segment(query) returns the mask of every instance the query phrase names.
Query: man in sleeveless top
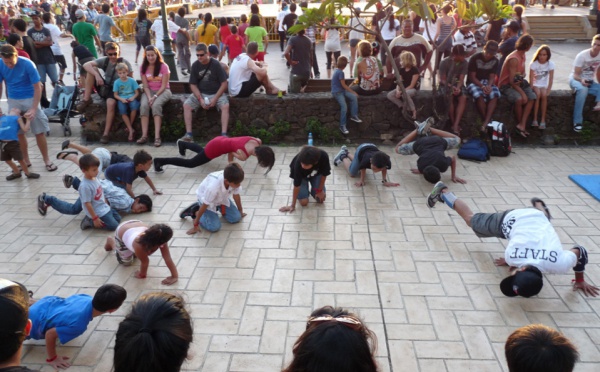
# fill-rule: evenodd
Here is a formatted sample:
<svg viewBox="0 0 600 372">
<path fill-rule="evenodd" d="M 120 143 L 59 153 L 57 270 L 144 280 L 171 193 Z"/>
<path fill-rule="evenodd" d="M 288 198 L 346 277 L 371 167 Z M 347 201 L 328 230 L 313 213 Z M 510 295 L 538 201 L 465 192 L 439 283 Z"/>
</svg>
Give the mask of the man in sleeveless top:
<svg viewBox="0 0 600 372">
<path fill-rule="evenodd" d="M 288 62 L 291 67 L 288 89 L 290 93 L 300 93 L 308 83 L 308 81 L 311 77 L 311 71 L 313 62 L 312 57 L 312 43 L 309 38 L 305 35 L 305 30 L 300 30 L 297 35 L 290 38 L 284 54 L 284 57 Z"/>
<path fill-rule="evenodd" d="M 516 50 L 508 56 L 502 69 L 500 76 L 498 85 L 500 86 L 501 92 L 514 105 L 517 124 L 516 129 L 522 137 L 526 137 L 530 134 L 526 132 L 526 123 L 534 103 L 537 98 L 530 85 L 525 79 L 526 75 L 526 65 L 525 67 L 526 54 L 530 49 L 533 44 L 533 38 L 529 35 L 524 35 L 518 39 L 516 46 Z"/>
<path fill-rule="evenodd" d="M 422 74 L 429 63 L 433 53 L 433 49 L 427 40 L 421 35 L 413 33 L 413 22 L 409 19 L 405 19 L 402 24 L 402 34 L 393 39 L 389 46 L 392 55 L 398 67 L 400 66 L 400 54 L 404 51 L 409 51 L 414 54 L 417 62 L 416 66 Z M 387 59 L 386 64 L 387 77 L 392 79 L 393 75 L 392 64 L 390 59 Z"/>
<path fill-rule="evenodd" d="M 279 89 L 273 85 L 268 76 L 267 69 L 263 66 L 261 62 L 255 62 L 254 59 L 258 54 L 258 43 L 252 42 L 247 45 L 247 53 L 243 53 L 237 56 L 233 61 L 231 65 L 229 77 L 229 93 L 231 97 L 248 97 L 261 86 L 265 88 L 268 94 L 273 95 L 278 94 Z"/>
</svg>

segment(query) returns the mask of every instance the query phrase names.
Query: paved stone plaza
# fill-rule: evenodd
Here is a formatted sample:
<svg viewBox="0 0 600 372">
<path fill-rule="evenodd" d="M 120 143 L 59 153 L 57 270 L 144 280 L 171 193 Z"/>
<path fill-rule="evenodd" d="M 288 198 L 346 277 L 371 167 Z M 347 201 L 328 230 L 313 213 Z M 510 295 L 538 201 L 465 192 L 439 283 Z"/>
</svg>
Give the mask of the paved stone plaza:
<svg viewBox="0 0 600 372">
<path fill-rule="evenodd" d="M 132 277 L 139 264 L 124 268 L 103 247 L 108 232 L 79 229 L 82 216 L 62 216 L 51 208 L 45 218 L 36 211 L 36 196 L 43 192 L 71 201 L 78 195 L 62 186 L 63 174 L 81 175 L 73 163 L 56 160 L 58 172 L 46 172 L 35 142 L 30 138 L 32 170 L 43 175 L 39 180 L 4 181 L 9 168 L 1 164 L 0 193 L 0 277 L 23 282 L 38 298 L 49 295 L 66 296 L 78 293 L 93 294 L 101 284 L 114 283 L 126 287 L 129 296 L 119 312 L 94 319 L 85 334 L 57 350 L 72 359 L 74 365 L 69 371 L 111 371 L 115 330 L 134 301 L 147 291 L 173 291 L 184 296 L 194 321 L 195 334 L 185 371 L 278 371 L 290 361 L 292 348 L 312 310 L 325 305 L 342 306 L 360 315 L 379 338 L 377 359 L 381 371 L 452 372 L 456 371 L 505 372 L 504 343 L 510 332 L 527 323 L 542 323 L 557 329 L 573 340 L 582 355 L 576 372 L 600 371 L 600 299 L 589 299 L 571 289 L 572 275 L 547 275 L 541 295 L 529 299 L 504 297 L 497 286 L 508 270 L 494 266 L 492 259 L 503 254 L 505 241 L 477 238 L 455 212 L 442 205 L 430 211 L 425 202 L 432 185 L 408 170 L 416 165 L 416 157 L 393 155 L 389 179 L 402 184 L 398 188 L 382 188 L 381 176 L 368 173 L 367 186 L 357 189 L 343 168 L 335 168 L 327 183 L 327 199 L 325 205 L 312 204 L 287 215 L 277 210 L 291 201 L 292 188 L 288 165 L 299 146 L 275 147 L 276 165 L 266 177 L 254 158 L 243 164 L 246 175 L 241 198 L 247 215 L 238 225 L 224 224 L 222 232 L 185 235 L 193 222 L 179 219 L 180 210 L 195 200 L 195 190 L 206 175 L 227 165 L 225 156 L 197 169 L 166 167 L 163 174 L 148 173 L 164 195 L 154 197 L 154 212 L 125 218 L 169 224 L 175 231 L 170 250 L 179 270 L 179 282 L 170 287 L 159 284 L 169 273 L 159 254 L 151 259 L 147 280 Z M 588 281 L 600 286 L 600 215 L 597 201 L 569 180 L 567 175 L 600 173 L 600 148 L 516 148 L 509 158 L 495 158 L 486 163 L 459 162 L 457 175 L 469 181 L 466 185 L 451 185 L 448 174 L 442 179 L 477 212 L 491 212 L 528 206 L 531 197 L 542 197 L 550 207 L 554 224 L 565 248 L 577 242 L 590 250 L 590 263 L 586 272 Z M 23 364 L 49 372 L 43 342 L 25 342 Z M 62 129 L 53 123 L 49 143 L 51 158 L 60 148 Z M 172 143 L 158 149 L 144 146 L 153 156 L 173 156 L 177 152 Z M 588 45 L 563 45 L 560 53 L 566 61 Z M 132 156 L 141 146 L 111 144 L 108 149 Z M 286 83 L 285 67 L 278 67 L 275 79 L 278 85 Z M 134 185 L 135 194 L 152 192 L 140 179 Z M 269 69 L 282 65 L 278 53 L 272 53 Z M 74 120 L 72 141 L 77 141 L 80 125 Z M 125 56 L 132 61 L 132 44 L 124 45 Z M 325 147 L 332 159 L 339 147 Z M 393 148 L 381 147 L 391 155 Z"/>
<path fill-rule="evenodd" d="M 278 146 L 276 166 L 266 178 L 254 159 L 243 164 L 246 174 L 242 199 L 247 215 L 239 225 L 225 225 L 220 233 L 186 236 L 192 222 L 179 220 L 179 211 L 194 200 L 195 190 L 205 175 L 226 166 L 225 157 L 196 169 L 167 167 L 163 174 L 148 173 L 165 195 L 154 197 L 155 211 L 138 217 L 147 222 L 166 222 L 176 231 L 170 247 L 180 274 L 179 282 L 170 288 L 159 283 L 169 273 L 159 256 L 152 258 L 147 280 L 133 278 L 136 267 L 119 266 L 114 256 L 102 250 L 108 232 L 78 229 L 81 217 L 62 216 L 50 209 L 45 219 L 36 212 L 35 198 L 41 191 L 73 201 L 78 195 L 62 186 L 61 174 L 79 174 L 75 164 L 60 161 L 57 173 L 42 172 L 41 180 L 2 181 L 0 197 L 0 276 L 23 282 L 39 297 L 50 295 L 67 296 L 77 293 L 92 293 L 105 282 L 123 285 L 128 291 L 127 301 L 118 312 L 94 320 L 84 335 L 58 350 L 74 359 L 73 371 L 110 371 L 115 330 L 133 301 L 145 292 L 165 290 L 183 294 L 194 319 L 195 337 L 186 371 L 277 371 L 290 360 L 292 345 L 304 329 L 306 317 L 313 309 L 325 305 L 343 306 L 361 315 L 379 338 L 378 361 L 382 371 L 505 371 L 503 348 L 506 337 L 519 325 L 540 322 L 563 331 L 580 349 L 582 361 L 575 371 L 597 371 L 600 367 L 600 300 L 586 298 L 570 289 L 571 275 L 549 275 L 539 297 L 506 299 L 497 286 L 508 270 L 494 266 L 491 259 L 502 254 L 505 243 L 496 239 L 478 239 L 454 212 L 442 205 L 430 211 L 424 202 L 431 185 L 409 172 L 417 158 L 394 155 L 390 179 L 401 183 L 400 188 L 385 188 L 369 173 L 367 186 L 357 189 L 342 168 L 335 168 L 327 183 L 328 197 L 324 205 L 311 204 L 289 215 L 277 211 L 292 197 L 288 164 L 299 148 Z M 516 149 L 513 155 L 481 164 L 461 162 L 457 173 L 469 183 L 451 187 L 478 211 L 490 212 L 527 206 L 531 197 L 540 196 L 550 205 L 555 225 L 565 247 L 576 242 L 590 249 L 592 264 L 588 265 L 588 281 L 600 285 L 598 245 L 600 241 L 598 202 L 566 178 L 571 173 L 599 173 L 597 148 L 567 149 Z M 26 342 L 23 363 L 40 368 L 45 358 L 45 349 L 40 342 Z M 155 157 L 176 153 L 175 146 L 166 145 L 159 149 L 148 148 Z M 132 155 L 138 147 L 121 145 L 109 148 Z M 36 148 L 32 149 L 33 170 L 43 167 Z M 51 153 L 59 151 L 61 137 L 49 138 Z M 142 180 L 134 184 L 135 193 L 152 192 Z M 328 147 L 331 157 L 338 148 Z"/>
</svg>

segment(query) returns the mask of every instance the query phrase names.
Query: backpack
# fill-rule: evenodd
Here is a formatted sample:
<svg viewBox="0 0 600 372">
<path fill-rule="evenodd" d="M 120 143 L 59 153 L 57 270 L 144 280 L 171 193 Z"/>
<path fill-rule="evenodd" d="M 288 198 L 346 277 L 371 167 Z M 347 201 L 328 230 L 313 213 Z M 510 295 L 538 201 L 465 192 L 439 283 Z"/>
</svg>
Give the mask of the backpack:
<svg viewBox="0 0 600 372">
<path fill-rule="evenodd" d="M 512 147 L 511 142 L 510 134 L 507 127 L 502 123 L 495 121 L 493 121 L 487 125 L 488 136 L 490 141 L 490 154 L 493 156 L 504 157 L 508 156 L 511 152 Z"/>
<path fill-rule="evenodd" d="M 480 139 L 476 138 L 471 138 L 466 143 L 462 144 L 457 154 L 460 159 L 479 161 L 483 162 L 489 160 L 490 156 L 488 151 L 488 147 L 486 143 Z"/>
</svg>

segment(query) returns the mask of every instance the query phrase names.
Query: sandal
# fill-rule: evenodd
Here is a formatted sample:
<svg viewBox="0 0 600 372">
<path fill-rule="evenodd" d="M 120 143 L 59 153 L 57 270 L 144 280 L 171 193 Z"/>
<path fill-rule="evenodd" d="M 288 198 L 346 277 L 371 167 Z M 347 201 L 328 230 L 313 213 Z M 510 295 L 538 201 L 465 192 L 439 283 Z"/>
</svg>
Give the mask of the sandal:
<svg viewBox="0 0 600 372">
<path fill-rule="evenodd" d="M 146 144 L 148 141 L 148 137 L 144 136 L 143 136 L 135 142 L 139 145 L 141 145 Z"/>
<path fill-rule="evenodd" d="M 546 129 L 547 126 L 545 122 L 541 122 L 539 125 L 539 129 Z"/>
<path fill-rule="evenodd" d="M 154 147 L 160 147 L 162 143 L 160 138 L 156 138 L 154 142 Z"/>
<path fill-rule="evenodd" d="M 528 137 L 528 133 L 526 131 L 519 129 L 521 128 L 515 127 L 516 132 L 521 136 L 524 138 L 527 138 Z"/>
<path fill-rule="evenodd" d="M 533 120 L 531 124 L 531 127 L 539 127 L 538 121 L 537 120 Z"/>
<path fill-rule="evenodd" d="M 70 140 L 66 139 L 68 140 L 63 141 L 61 146 L 61 150 L 65 150 L 69 147 L 70 143 Z"/>
<path fill-rule="evenodd" d="M 48 164 L 46 164 L 46 167 L 45 165 L 47 171 L 52 172 L 57 170 L 58 168 L 57 166 L 52 163 Z"/>
<path fill-rule="evenodd" d="M 57 153 L 56 158 L 56 159 L 61 160 L 65 160 L 65 158 L 69 155 L 74 154 L 72 155 L 77 155 L 77 152 L 75 151 L 61 151 Z"/>
<path fill-rule="evenodd" d="M 103 144 L 108 144 L 110 140 L 109 141 L 109 136 L 105 135 L 103 135 L 100 140 L 100 143 Z"/>
</svg>

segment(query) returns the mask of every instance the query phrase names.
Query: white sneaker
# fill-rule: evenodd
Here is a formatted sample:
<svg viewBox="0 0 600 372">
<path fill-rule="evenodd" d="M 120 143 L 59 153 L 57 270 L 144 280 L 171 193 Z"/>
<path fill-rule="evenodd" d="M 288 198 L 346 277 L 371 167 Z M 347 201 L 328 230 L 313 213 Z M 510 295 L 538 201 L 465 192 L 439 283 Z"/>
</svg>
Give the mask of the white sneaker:
<svg viewBox="0 0 600 372">
<path fill-rule="evenodd" d="M 357 116 L 353 116 L 349 119 L 351 120 L 358 123 L 362 123 L 362 120 Z"/>
<path fill-rule="evenodd" d="M 348 150 L 346 146 L 344 145 L 343 145 L 337 155 L 335 156 L 334 161 L 334 166 L 338 167 L 337 166 L 342 163 L 343 159 L 343 158 L 348 156 Z"/>
<path fill-rule="evenodd" d="M 349 132 L 346 127 L 346 125 L 342 125 L 344 126 L 340 126 L 340 131 L 345 135 L 349 134 Z"/>
</svg>

